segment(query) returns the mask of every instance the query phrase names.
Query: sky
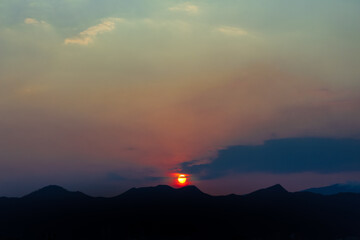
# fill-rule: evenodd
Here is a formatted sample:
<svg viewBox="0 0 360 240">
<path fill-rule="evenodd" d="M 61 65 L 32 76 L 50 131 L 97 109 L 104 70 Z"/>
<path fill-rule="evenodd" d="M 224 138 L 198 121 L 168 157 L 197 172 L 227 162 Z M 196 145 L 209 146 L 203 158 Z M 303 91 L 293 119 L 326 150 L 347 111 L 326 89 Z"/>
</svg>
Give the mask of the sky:
<svg viewBox="0 0 360 240">
<path fill-rule="evenodd" d="M 57 184 L 72 190 L 79 190 L 94 196 L 114 196 L 132 187 L 151 186 L 171 183 L 171 174 L 176 172 L 188 174 L 192 183 L 204 191 L 213 194 L 245 193 L 277 183 L 292 191 L 342 182 L 360 181 L 360 69 L 358 64 L 360 60 L 360 1 L 308 0 L 299 1 L 277 0 L 196 0 L 190 1 L 164 0 L 0 0 L 0 196 L 21 196 L 46 185 Z"/>
</svg>

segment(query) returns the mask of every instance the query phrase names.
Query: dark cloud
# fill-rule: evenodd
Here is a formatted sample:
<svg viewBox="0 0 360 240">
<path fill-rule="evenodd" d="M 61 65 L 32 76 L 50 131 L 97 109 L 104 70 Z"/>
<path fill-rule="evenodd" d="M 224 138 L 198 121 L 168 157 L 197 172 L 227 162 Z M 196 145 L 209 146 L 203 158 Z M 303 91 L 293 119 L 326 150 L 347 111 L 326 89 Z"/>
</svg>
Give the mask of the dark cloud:
<svg viewBox="0 0 360 240">
<path fill-rule="evenodd" d="M 360 171 L 360 140 L 352 139 L 305 138 L 289 138 L 287 139 L 272 140 L 266 141 L 263 145 L 253 146 L 232 146 L 218 152 L 218 156 L 210 163 L 204 164 L 196 164 L 196 161 L 184 162 L 181 166 L 184 172 L 197 174 L 204 179 L 210 179 L 220 177 L 232 173 L 266 172 L 271 173 L 294 173 L 305 172 L 332 173 L 352 171 Z"/>
<path fill-rule="evenodd" d="M 107 175 L 107 179 L 114 181 L 124 181 L 128 179 L 115 172 L 109 172 Z"/>
</svg>

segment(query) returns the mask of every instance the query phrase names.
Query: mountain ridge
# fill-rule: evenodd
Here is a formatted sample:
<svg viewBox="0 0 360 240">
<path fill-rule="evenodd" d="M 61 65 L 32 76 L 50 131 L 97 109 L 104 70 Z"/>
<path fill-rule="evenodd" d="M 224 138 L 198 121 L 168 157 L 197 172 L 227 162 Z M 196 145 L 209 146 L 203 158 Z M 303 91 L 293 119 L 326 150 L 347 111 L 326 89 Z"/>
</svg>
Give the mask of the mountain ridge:
<svg viewBox="0 0 360 240">
<path fill-rule="evenodd" d="M 31 192 L 21 197 L 13 197 L 1 196 L 0 199 L 34 198 L 38 198 L 45 197 L 54 198 L 62 196 L 72 197 L 101 198 L 107 199 L 108 198 L 118 198 L 125 195 L 137 193 L 138 194 L 141 192 L 151 194 L 149 193 L 164 192 L 162 191 L 183 193 L 188 192 L 194 193 L 205 196 L 221 197 L 212 195 L 202 192 L 200 189 L 193 185 L 178 188 L 174 188 L 168 185 L 161 185 L 145 187 L 133 187 L 122 193 L 111 197 L 94 197 L 86 194 L 79 191 L 70 191 L 58 185 L 48 185 L 37 190 Z M 307 189 L 295 192 L 293 193 L 301 193 L 309 192 L 324 195 L 333 195 L 341 193 L 360 193 L 360 183 L 345 184 L 340 183 L 327 186 Z M 222 195 L 222 197 L 231 196 L 238 196 L 236 197 L 244 196 L 251 196 L 255 194 L 286 194 L 290 193 L 280 184 L 276 184 L 271 186 L 264 188 L 245 194 L 235 194 L 233 193 L 225 195 Z"/>
<path fill-rule="evenodd" d="M 21 199 L 43 200 L 52 200 L 60 198 L 63 199 L 69 198 L 67 199 L 75 198 L 89 198 L 91 197 L 79 191 L 69 191 L 66 189 L 60 186 L 56 185 L 49 185 L 47 186 L 46 186 L 21 197 Z"/>
<path fill-rule="evenodd" d="M 221 196 L 213 195 L 202 192 L 198 187 L 191 185 L 178 188 L 175 188 L 168 185 L 161 185 L 145 187 L 133 187 L 122 193 L 111 197 L 95 197 L 91 196 L 79 191 L 70 191 L 58 185 L 48 185 L 37 190 L 31 192 L 21 197 L 11 197 L 1 196 L 0 199 L 34 198 L 33 199 L 45 197 L 44 198 L 53 198 L 59 197 L 72 197 L 95 198 L 102 198 L 106 199 L 111 198 L 118 198 L 123 197 L 129 195 L 147 194 L 166 193 L 166 192 L 172 194 L 176 192 L 178 194 L 182 193 L 185 194 L 187 193 L 200 195 L 205 196 L 219 197 Z M 360 193 L 360 183 L 355 184 L 335 184 L 327 186 L 315 188 L 311 188 L 295 192 L 296 193 L 306 192 L 325 195 L 333 195 L 341 193 Z M 250 196 L 268 194 L 272 195 L 287 194 L 291 193 L 284 188 L 281 184 L 277 184 L 260 189 L 254 191 L 246 194 L 238 194 L 230 193 L 232 194 L 222 195 L 221 197 L 231 196 L 235 196 L 239 197 L 244 196 Z"/>
<path fill-rule="evenodd" d="M 61 240 L 84 239 L 92 240 L 105 239 L 245 239 L 343 239 L 354 236 L 360 239 L 360 231 L 358 227 L 360 216 L 360 194 L 342 194 L 326 196 L 309 192 L 290 193 L 280 185 L 271 186 L 246 195 L 210 196 L 194 186 L 188 186 L 181 188 L 175 188 L 165 185 L 161 185 L 153 187 L 133 188 L 113 198 L 79 197 L 79 192 L 71 192 L 59 186 L 48 186 L 27 195 L 33 196 L 0 201 L 0 239 L 32 240 L 53 239 Z"/>
<path fill-rule="evenodd" d="M 303 192 L 309 192 L 316 193 L 324 195 L 332 195 L 342 193 L 360 193 L 360 183 L 340 183 L 336 184 L 320 187 L 315 188 L 311 188 L 303 190 Z"/>
</svg>

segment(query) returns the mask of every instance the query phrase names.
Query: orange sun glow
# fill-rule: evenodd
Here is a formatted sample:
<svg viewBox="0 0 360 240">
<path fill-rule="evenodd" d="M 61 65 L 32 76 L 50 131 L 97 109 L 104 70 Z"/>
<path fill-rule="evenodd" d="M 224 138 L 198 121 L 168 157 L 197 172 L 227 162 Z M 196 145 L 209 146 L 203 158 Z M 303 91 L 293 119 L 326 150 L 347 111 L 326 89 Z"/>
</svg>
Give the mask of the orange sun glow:
<svg viewBox="0 0 360 240">
<path fill-rule="evenodd" d="M 187 179 L 185 175 L 182 174 L 178 176 L 178 179 L 177 179 L 180 184 L 182 184 L 186 183 Z"/>
</svg>

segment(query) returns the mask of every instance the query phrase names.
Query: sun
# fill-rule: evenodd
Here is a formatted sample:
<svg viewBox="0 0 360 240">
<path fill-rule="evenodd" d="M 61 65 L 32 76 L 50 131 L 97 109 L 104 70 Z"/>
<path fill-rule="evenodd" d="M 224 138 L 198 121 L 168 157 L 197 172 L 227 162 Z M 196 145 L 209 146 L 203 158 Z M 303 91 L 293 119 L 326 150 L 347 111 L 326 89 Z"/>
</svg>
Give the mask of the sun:
<svg viewBox="0 0 360 240">
<path fill-rule="evenodd" d="M 187 180 L 186 176 L 182 174 L 181 173 L 178 177 L 177 181 L 181 184 L 185 184 Z"/>
<path fill-rule="evenodd" d="M 175 187 L 184 187 L 190 184 L 191 184 L 191 175 L 179 172 L 174 172 L 176 173 L 170 173 L 172 184 Z"/>
</svg>

